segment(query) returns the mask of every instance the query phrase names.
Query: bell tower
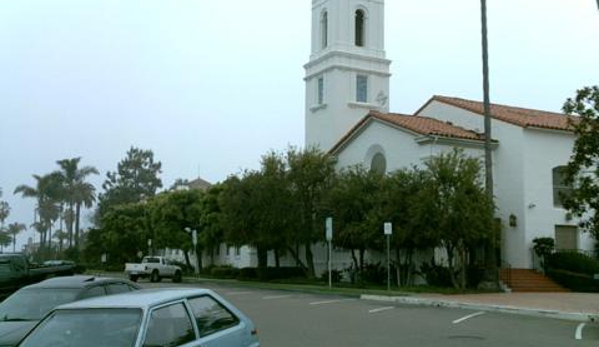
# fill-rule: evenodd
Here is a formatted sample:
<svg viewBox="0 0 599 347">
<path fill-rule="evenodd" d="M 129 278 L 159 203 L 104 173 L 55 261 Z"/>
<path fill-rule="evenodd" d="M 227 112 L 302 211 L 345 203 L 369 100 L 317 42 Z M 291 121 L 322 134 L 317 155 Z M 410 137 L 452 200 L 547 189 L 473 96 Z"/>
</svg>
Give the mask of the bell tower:
<svg viewBox="0 0 599 347">
<path fill-rule="evenodd" d="M 306 101 L 305 123 L 306 146 L 316 146 L 326 152 L 363 117 L 371 110 L 389 112 L 389 74 L 390 61 L 386 59 L 384 47 L 384 0 L 312 0 L 312 40 L 310 60 L 305 66 Z"/>
</svg>

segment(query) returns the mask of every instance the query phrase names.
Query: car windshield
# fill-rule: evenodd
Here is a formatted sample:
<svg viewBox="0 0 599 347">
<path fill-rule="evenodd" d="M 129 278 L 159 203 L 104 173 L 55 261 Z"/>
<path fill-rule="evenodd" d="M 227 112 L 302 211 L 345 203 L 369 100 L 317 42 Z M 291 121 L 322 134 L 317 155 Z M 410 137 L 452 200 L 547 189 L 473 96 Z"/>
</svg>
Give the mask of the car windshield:
<svg viewBox="0 0 599 347">
<path fill-rule="evenodd" d="M 158 258 L 151 257 L 147 257 L 142 260 L 142 263 L 160 263 L 160 259 Z"/>
<path fill-rule="evenodd" d="M 50 311 L 57 306 L 66 303 L 71 302 L 75 300 L 79 291 L 78 289 L 66 288 L 37 288 L 35 289 L 23 289 L 12 295 L 0 304 L 0 321 L 37 320 L 39 320 Z"/>
<path fill-rule="evenodd" d="M 142 315 L 141 310 L 137 309 L 81 309 L 77 310 L 58 310 L 41 323 L 19 346 L 26 347 L 129 347 L 134 346 Z"/>
</svg>

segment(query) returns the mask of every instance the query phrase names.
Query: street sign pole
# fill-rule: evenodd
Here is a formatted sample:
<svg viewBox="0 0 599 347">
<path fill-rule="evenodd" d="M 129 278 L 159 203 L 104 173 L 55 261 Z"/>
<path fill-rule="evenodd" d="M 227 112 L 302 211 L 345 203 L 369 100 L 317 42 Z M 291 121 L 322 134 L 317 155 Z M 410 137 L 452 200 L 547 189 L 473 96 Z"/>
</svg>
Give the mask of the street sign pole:
<svg viewBox="0 0 599 347">
<path fill-rule="evenodd" d="M 392 223 L 388 222 L 384 224 L 384 234 L 386 235 L 387 241 L 387 290 L 389 291 L 391 290 L 391 286 L 390 265 L 390 238 L 392 234 Z"/>
<path fill-rule="evenodd" d="M 328 242 L 328 282 L 329 288 L 332 288 L 332 238 L 333 232 L 332 219 L 333 218 L 329 217 L 326 220 L 326 238 Z"/>
</svg>

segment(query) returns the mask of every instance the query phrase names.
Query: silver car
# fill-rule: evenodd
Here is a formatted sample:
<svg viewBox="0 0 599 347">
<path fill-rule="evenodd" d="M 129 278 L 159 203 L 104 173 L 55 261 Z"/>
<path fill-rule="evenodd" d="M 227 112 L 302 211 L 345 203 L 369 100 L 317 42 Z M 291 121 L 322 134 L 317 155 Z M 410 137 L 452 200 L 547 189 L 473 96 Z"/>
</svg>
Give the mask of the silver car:
<svg viewBox="0 0 599 347">
<path fill-rule="evenodd" d="M 60 306 L 47 315 L 18 346 L 27 347 L 172 347 L 179 346 L 192 347 L 196 346 L 209 347 L 256 347 L 260 346 L 255 325 L 245 315 L 211 290 L 199 289 L 152 289 L 80 301 Z"/>
</svg>

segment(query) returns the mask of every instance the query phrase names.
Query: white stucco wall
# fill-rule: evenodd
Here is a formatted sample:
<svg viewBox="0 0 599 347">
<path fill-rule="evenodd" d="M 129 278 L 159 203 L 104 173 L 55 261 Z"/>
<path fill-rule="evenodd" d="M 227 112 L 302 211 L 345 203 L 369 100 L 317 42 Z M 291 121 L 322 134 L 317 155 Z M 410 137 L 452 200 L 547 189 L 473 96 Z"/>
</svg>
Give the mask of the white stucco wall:
<svg viewBox="0 0 599 347">
<path fill-rule="evenodd" d="M 337 154 L 337 168 L 341 169 L 348 166 L 361 164 L 370 169 L 372 157 L 379 152 L 385 156 L 387 163 L 387 172 L 391 172 L 416 165 L 423 166 L 427 158 L 452 151 L 457 143 L 447 143 L 442 140 L 425 144 L 420 144 L 415 141 L 420 135 L 385 124 L 375 120 L 367 124 L 357 136 L 349 141 L 347 145 Z M 468 147 L 462 147 L 465 154 L 472 157 L 481 158 L 484 154 L 482 147 Z"/>
<path fill-rule="evenodd" d="M 572 153 L 575 137 L 572 133 L 535 129 L 525 129 L 524 162 L 524 180 L 526 189 L 524 195 L 526 210 L 526 243 L 532 248 L 532 240 L 537 237 L 555 237 L 555 226 L 577 226 L 577 220 L 566 220 L 566 209 L 554 206 L 553 191 L 553 178 L 552 171 L 554 167 L 566 165 Z M 579 229 L 578 242 L 578 249 L 593 250 L 594 240 L 586 233 L 582 233 Z"/>
<path fill-rule="evenodd" d="M 572 151 L 575 136 L 563 132 L 524 128 L 494 119 L 492 123 L 492 137 L 500 142 L 493 155 L 494 192 L 498 209 L 497 216 L 502 220 L 502 259 L 515 268 L 533 268 L 532 240 L 537 237 L 555 237 L 555 225 L 576 225 L 576 221 L 565 221 L 565 210 L 553 207 L 552 168 L 567 163 Z M 418 114 L 448 121 L 456 125 L 480 132 L 484 131 L 484 119 L 481 115 L 439 102 L 434 100 Z M 579 239 L 579 248 L 587 250 L 592 249 L 593 242 L 587 234 L 580 234 Z M 513 227 L 509 225 L 509 215 L 516 215 L 517 225 Z"/>
</svg>

